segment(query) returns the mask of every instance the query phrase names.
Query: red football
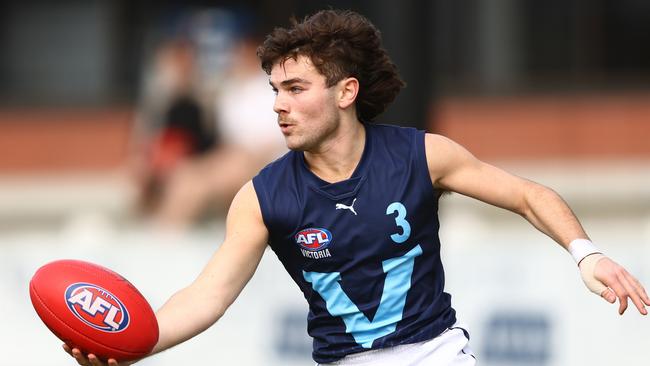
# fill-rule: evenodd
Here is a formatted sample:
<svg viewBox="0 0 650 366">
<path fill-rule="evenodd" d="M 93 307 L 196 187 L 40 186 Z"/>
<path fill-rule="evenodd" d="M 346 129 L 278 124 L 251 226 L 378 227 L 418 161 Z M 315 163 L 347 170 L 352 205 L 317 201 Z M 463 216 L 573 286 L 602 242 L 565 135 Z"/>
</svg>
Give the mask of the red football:
<svg viewBox="0 0 650 366">
<path fill-rule="evenodd" d="M 133 285 L 120 275 L 99 265 L 77 260 L 59 260 L 46 264 L 37 270 L 30 282 L 30 295 L 33 306 L 41 319 L 54 334 L 69 346 L 79 348 L 84 354 L 92 353 L 101 359 L 114 358 L 119 361 L 133 360 L 145 356 L 152 350 L 158 339 L 158 326 L 155 315 L 147 301 Z"/>
</svg>

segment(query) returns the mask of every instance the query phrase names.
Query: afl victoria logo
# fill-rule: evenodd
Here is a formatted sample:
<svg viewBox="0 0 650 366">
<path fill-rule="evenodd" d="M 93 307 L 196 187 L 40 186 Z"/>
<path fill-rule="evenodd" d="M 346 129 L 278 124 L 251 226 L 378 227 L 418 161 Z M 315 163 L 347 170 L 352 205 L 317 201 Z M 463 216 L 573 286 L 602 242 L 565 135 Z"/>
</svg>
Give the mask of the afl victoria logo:
<svg viewBox="0 0 650 366">
<path fill-rule="evenodd" d="M 116 297 L 101 287 L 88 283 L 76 283 L 69 286 L 65 292 L 65 297 L 66 303 L 70 311 L 80 320 L 84 323 L 93 328 L 101 331 L 113 333 L 120 332 L 127 328 L 129 324 L 129 315 L 127 310 L 123 303 Z"/>
<path fill-rule="evenodd" d="M 295 236 L 296 243 L 300 245 L 304 249 L 311 251 L 317 251 L 326 248 L 330 243 L 332 239 L 332 235 L 327 229 L 319 228 L 310 228 L 299 231 Z"/>
</svg>

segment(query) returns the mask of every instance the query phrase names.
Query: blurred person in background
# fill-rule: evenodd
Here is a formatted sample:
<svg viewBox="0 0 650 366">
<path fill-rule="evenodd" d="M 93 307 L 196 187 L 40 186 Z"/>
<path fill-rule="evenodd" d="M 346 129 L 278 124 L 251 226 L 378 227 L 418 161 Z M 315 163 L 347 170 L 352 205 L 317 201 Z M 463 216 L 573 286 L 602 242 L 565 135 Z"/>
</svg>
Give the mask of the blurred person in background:
<svg viewBox="0 0 650 366">
<path fill-rule="evenodd" d="M 460 145 L 444 137 L 413 129 L 371 123 L 394 99 L 404 85 L 382 44 L 378 31 L 365 17 L 350 11 L 325 10 L 287 28 L 276 28 L 258 50 L 263 69 L 270 75 L 270 83 L 276 94 L 274 107 L 289 153 L 267 166 L 237 192 L 228 214 L 225 240 L 193 284 L 175 293 L 157 313 L 161 337 L 153 352 L 159 352 L 187 340 L 211 326 L 225 313 L 254 273 L 268 245 L 272 248 L 309 303 L 308 332 L 313 338 L 313 358 L 319 365 L 475 365 L 467 331 L 459 324 L 448 293 L 444 292 L 445 278 L 440 256 L 438 201 L 444 191 L 456 192 L 517 213 L 572 254 L 588 289 L 612 303 L 619 299 L 619 314 L 623 314 L 630 299 L 643 316 L 650 301 L 642 285 L 622 267 L 598 251 L 567 204 L 554 191 L 480 161 Z M 102 365 L 97 358 L 63 346 L 82 365 Z"/>
<path fill-rule="evenodd" d="M 238 39 L 233 47 L 231 66 L 225 70 L 223 79 L 219 86 L 214 107 L 216 114 L 216 129 L 221 138 L 220 143 L 198 158 L 184 161 L 169 177 L 154 218 L 157 224 L 169 228 L 185 228 L 207 209 L 225 211 L 235 194 L 243 184 L 265 165 L 286 151 L 282 136 L 275 125 L 276 117 L 272 110 L 273 96 L 268 90 L 268 77 L 260 70 L 255 51 L 259 42 L 255 37 L 246 35 Z"/>
<path fill-rule="evenodd" d="M 151 69 L 145 80 L 143 95 L 136 120 L 134 132 L 131 159 L 131 166 L 137 189 L 136 202 L 138 211 L 145 215 L 151 215 L 158 210 L 161 201 L 165 200 L 169 181 L 183 164 L 198 158 L 216 143 L 213 133 L 206 121 L 206 112 L 198 94 L 197 81 L 197 52 L 196 45 L 189 38 L 175 37 L 163 41 L 156 51 Z"/>
<path fill-rule="evenodd" d="M 145 92 L 145 101 L 139 123 L 142 127 L 138 131 L 134 161 L 139 211 L 158 228 L 175 231 L 187 229 L 207 215 L 222 216 L 237 190 L 263 166 L 286 151 L 281 134 L 274 126 L 275 115 L 272 110 L 273 97 L 268 91 L 266 74 L 260 70 L 255 52 L 259 40 L 246 29 L 238 29 L 229 48 L 220 50 L 230 60 L 222 70 L 200 70 L 197 44 L 190 39 L 165 41 L 157 53 L 150 82 Z M 212 71 L 220 75 L 214 82 L 205 76 Z"/>
</svg>

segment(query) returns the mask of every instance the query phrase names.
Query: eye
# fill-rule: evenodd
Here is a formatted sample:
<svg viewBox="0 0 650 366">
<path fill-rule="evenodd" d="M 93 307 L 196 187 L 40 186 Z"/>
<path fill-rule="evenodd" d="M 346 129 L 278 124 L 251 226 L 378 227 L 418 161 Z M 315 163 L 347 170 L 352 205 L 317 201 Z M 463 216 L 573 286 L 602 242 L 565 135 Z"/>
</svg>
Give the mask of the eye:
<svg viewBox="0 0 650 366">
<path fill-rule="evenodd" d="M 294 94 L 297 94 L 303 91 L 304 90 L 300 87 L 296 86 L 292 86 L 290 89 L 290 92 Z"/>
</svg>

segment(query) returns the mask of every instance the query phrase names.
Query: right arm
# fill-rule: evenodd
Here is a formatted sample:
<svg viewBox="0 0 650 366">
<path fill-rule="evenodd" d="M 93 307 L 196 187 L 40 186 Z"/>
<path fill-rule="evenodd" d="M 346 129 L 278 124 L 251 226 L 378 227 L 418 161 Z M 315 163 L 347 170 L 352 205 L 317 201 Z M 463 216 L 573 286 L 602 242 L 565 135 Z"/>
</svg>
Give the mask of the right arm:
<svg viewBox="0 0 650 366">
<path fill-rule="evenodd" d="M 151 354 L 155 354 L 185 341 L 201 333 L 217 321 L 234 301 L 253 275 L 263 255 L 268 239 L 268 232 L 263 222 L 261 211 L 252 182 L 250 181 L 242 187 L 233 200 L 227 216 L 225 240 L 196 279 L 188 286 L 175 293 L 156 313 L 159 329 L 159 339 Z M 87 358 L 76 349 L 72 350 L 67 349 L 80 365 L 103 365 L 95 356 L 89 354 Z M 109 365 L 119 365 L 113 360 L 109 360 Z"/>
</svg>

